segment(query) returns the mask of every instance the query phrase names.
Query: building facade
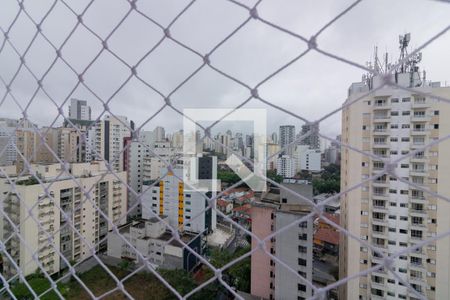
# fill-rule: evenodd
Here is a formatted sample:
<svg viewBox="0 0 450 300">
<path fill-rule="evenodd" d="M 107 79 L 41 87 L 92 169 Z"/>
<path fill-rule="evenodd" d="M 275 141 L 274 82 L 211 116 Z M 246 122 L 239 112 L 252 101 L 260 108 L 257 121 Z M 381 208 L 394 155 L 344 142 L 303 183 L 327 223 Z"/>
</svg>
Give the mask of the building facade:
<svg viewBox="0 0 450 300">
<path fill-rule="evenodd" d="M 293 125 L 284 125 L 279 127 L 279 143 L 282 150 L 285 146 L 290 144 L 294 142 L 295 138 L 295 126 Z M 295 145 L 293 145 L 288 147 L 282 151 L 282 154 L 288 155 L 292 155 L 294 151 Z"/>
<path fill-rule="evenodd" d="M 133 140 L 130 139 L 127 146 L 125 160 L 125 165 L 124 167 L 128 175 L 128 183 L 135 193 L 134 193 L 130 190 L 128 193 L 128 209 L 130 210 L 128 216 L 130 218 L 141 218 L 141 204 L 136 204 L 137 198 L 136 193 L 139 194 L 142 192 L 142 186 L 144 182 L 144 160 L 150 156 L 151 152 L 154 148 L 154 135 L 152 131 L 141 131 L 138 137 Z"/>
<path fill-rule="evenodd" d="M 251 257 L 251 295 L 265 299 L 306 299 L 312 296 L 312 289 L 300 278 L 261 250 L 256 250 Z M 252 224 L 251 229 L 253 234 L 260 238 L 264 238 L 281 229 L 297 221 L 311 212 L 311 207 L 307 202 L 283 190 L 277 189 L 264 194 L 252 204 L 251 213 Z M 313 257 L 313 219 L 312 217 L 279 233 L 265 243 L 267 251 L 295 270 L 305 279 L 312 283 Z M 308 184 L 295 184 L 283 184 L 284 187 L 294 191 L 312 200 L 312 186 Z M 258 241 L 252 237 L 252 249 L 258 247 Z"/>
<path fill-rule="evenodd" d="M 296 172 L 304 171 L 321 172 L 321 154 L 319 149 L 312 149 L 307 145 L 297 145 L 294 156 L 296 159 Z"/>
<path fill-rule="evenodd" d="M 126 186 L 119 181 L 117 177 L 126 183 L 126 172 L 119 172 L 114 175 L 108 174 L 104 163 L 99 162 L 91 163 L 77 163 L 68 165 L 71 173 L 66 173 L 59 164 L 44 164 L 32 165 L 33 169 L 44 184 L 43 188 L 33 177 L 12 177 L 15 183 L 15 191 L 7 178 L 0 178 L 0 199 L 4 210 L 8 218 L 3 217 L 1 221 L 1 237 L 5 244 L 5 249 L 19 267 L 25 276 L 34 273 L 38 268 L 37 261 L 33 257 L 35 250 L 38 260 L 49 274 L 53 274 L 63 269 L 66 265 L 65 261 L 60 257 L 59 252 L 68 261 L 81 261 L 90 257 L 92 252 L 87 243 L 94 245 L 94 252 L 105 252 L 107 244 L 106 237 L 112 226 L 105 216 L 116 225 L 120 225 L 126 222 Z M 9 278 L 18 272 L 9 259 L 3 259 L 3 275 Z M 27 245 L 14 234 L 14 225 L 18 230 L 20 235 Z M 84 190 L 89 192 L 91 200 L 87 200 Z M 40 227 L 36 222 L 30 215 L 39 221 Z M 46 194 L 44 187 L 49 190 Z M 71 178 L 75 176 L 76 181 Z"/>
<path fill-rule="evenodd" d="M 369 157 L 343 147 L 341 155 L 341 191 L 345 190 L 384 169 L 388 160 L 397 160 L 401 155 L 413 154 L 392 167 L 393 174 L 383 175 L 374 181 L 341 196 L 341 225 L 385 254 L 393 254 L 447 231 L 450 227 L 450 204 L 420 189 L 420 187 L 445 196 L 450 196 L 450 172 L 450 146 L 447 140 L 421 151 L 424 146 L 450 133 L 450 105 L 436 99 L 432 95 L 450 98 L 450 87 L 442 87 L 437 83 L 427 83 L 420 80 L 415 68 L 411 72 L 392 74 L 391 80 L 404 87 L 414 88 L 418 93 L 386 86 L 344 108 L 342 116 L 342 142 L 372 154 L 380 158 Z M 450 241 L 447 236 L 427 245 L 394 258 L 393 267 L 401 278 L 427 299 L 446 299 L 450 293 Z M 386 269 L 382 269 L 349 281 L 340 288 L 341 299 L 418 299 L 415 295 Z M 344 235 L 340 236 L 340 278 L 352 275 L 383 262 L 379 254 Z M 376 75 L 367 82 L 353 83 L 349 89 L 348 104 L 381 84 L 382 78 Z M 407 180 L 417 186 L 406 184 L 399 179 Z"/>
<path fill-rule="evenodd" d="M 296 174 L 296 159 L 288 155 L 283 155 L 277 158 L 277 175 L 279 175 L 283 177 L 284 178 L 291 178 L 295 176 Z"/>
<path fill-rule="evenodd" d="M 202 192 L 191 190 L 183 184 L 183 181 L 179 178 L 183 179 L 183 169 L 179 168 L 175 168 L 159 181 L 157 185 L 151 187 L 146 185 L 143 186 L 143 192 L 142 201 L 143 205 L 142 212 L 143 219 L 149 219 L 157 215 L 164 215 L 168 216 L 169 224 L 173 227 L 192 232 L 199 233 L 216 229 L 216 211 L 210 209 L 206 210 L 207 202 Z M 165 174 L 168 170 L 164 168 L 161 172 Z M 209 179 L 207 178 L 202 178 L 199 175 L 199 179 Z"/>
<path fill-rule="evenodd" d="M 19 121 L 14 119 L 0 118 L 0 166 L 5 166 L 12 165 L 16 162 L 17 156 L 16 147 L 15 149 L 16 143 L 16 130 L 19 125 Z"/>
<path fill-rule="evenodd" d="M 90 144 L 95 148 L 92 159 L 95 160 L 103 160 L 112 164 L 113 169 L 116 171 L 124 171 L 124 148 L 125 138 L 130 137 L 131 136 L 130 127 L 127 118 L 123 116 L 113 116 L 107 115 L 103 120 L 95 124 L 95 133 Z"/>
<path fill-rule="evenodd" d="M 165 269 L 184 269 L 188 271 L 192 270 L 198 263 L 198 258 L 190 251 L 185 248 L 179 241 L 173 240 L 171 232 L 167 230 L 167 227 L 164 222 L 167 222 L 167 216 L 161 215 L 161 220 L 155 217 L 147 220 L 135 220 L 123 225 L 119 229 L 119 234 L 111 230 L 108 234 L 108 246 L 107 255 L 113 257 L 123 259 L 133 260 L 139 265 L 143 264 L 142 258 L 137 253 L 141 254 L 149 263 L 155 267 L 161 267 Z M 202 254 L 201 237 L 194 234 L 186 232 L 179 236 L 182 241 L 189 245 L 191 249 L 201 255 Z"/>
<path fill-rule="evenodd" d="M 83 100 L 80 100 L 72 98 L 69 107 L 69 119 L 78 120 L 83 120 L 87 121 L 91 120 L 91 107 L 87 105 L 87 101 Z"/>
<path fill-rule="evenodd" d="M 299 141 L 299 145 L 305 145 L 309 146 L 310 149 L 319 149 L 320 151 L 321 146 L 319 134 L 319 124 L 304 124 L 306 125 L 302 125 L 302 128 L 297 137 L 298 138 L 308 133 L 310 134 L 307 137 L 303 138 Z"/>
</svg>

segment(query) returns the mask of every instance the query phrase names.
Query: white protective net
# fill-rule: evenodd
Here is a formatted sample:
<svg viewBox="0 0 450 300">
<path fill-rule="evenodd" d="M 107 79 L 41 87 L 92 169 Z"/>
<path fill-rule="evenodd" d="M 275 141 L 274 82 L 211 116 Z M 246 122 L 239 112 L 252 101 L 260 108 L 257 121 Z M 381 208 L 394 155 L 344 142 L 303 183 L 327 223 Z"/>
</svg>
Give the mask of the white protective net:
<svg viewBox="0 0 450 300">
<path fill-rule="evenodd" d="M 172 33 L 172 28 L 180 18 L 196 5 L 196 0 L 191 1 L 166 25 L 140 9 L 140 1 L 123 1 L 128 7 L 118 23 L 106 25 L 100 34 L 83 20 L 97 0 L 92 0 L 84 4 L 75 4 L 66 0 L 54 0 L 38 17 L 27 10 L 27 1 L 17 0 L 15 11 L 8 11 L 10 18 L 2 22 L 1 32 L 0 57 L 4 51 L 19 58 L 20 62 L 11 76 L 4 75 L 0 64 L 1 96 L 0 107 L 8 100 L 16 104 L 24 120 L 28 119 L 28 110 L 31 105 L 39 105 L 37 98 L 44 96 L 53 103 L 53 109 L 57 114 L 49 128 L 62 118 L 75 129 L 82 138 L 86 135 L 68 118 L 65 110 L 76 90 L 82 86 L 104 107 L 96 122 L 106 115 L 116 116 L 117 111 L 111 108 L 112 100 L 132 80 L 138 81 L 158 95 L 161 101 L 152 104 L 155 112 L 138 127 L 133 129 L 128 123 L 121 123 L 136 135 L 163 110 L 173 110 L 181 119 L 184 112 L 171 102 L 171 98 L 202 70 L 207 68 L 232 81 L 247 90 L 249 95 L 234 109 L 241 108 L 250 101 L 257 101 L 308 124 L 317 125 L 335 115 L 354 103 L 386 86 L 392 86 L 421 95 L 421 91 L 396 85 L 389 77 L 377 88 L 315 120 L 309 120 L 305 113 L 293 111 L 280 106 L 274 101 L 265 98 L 257 91 L 265 84 L 311 52 L 315 52 L 373 75 L 377 75 L 375 70 L 321 49 L 320 40 L 322 33 L 360 4 L 361 0 L 354 2 L 328 22 L 311 37 L 305 37 L 270 21 L 258 12 L 258 8 L 263 0 L 258 1 L 250 6 L 234 0 L 225 1 L 238 7 L 249 16 L 235 28 L 229 28 L 228 34 L 204 54 L 188 45 Z M 65 292 L 60 288 L 67 278 L 72 278 L 91 299 L 107 298 L 120 292 L 126 298 L 135 299 L 126 286 L 130 279 L 144 270 L 151 274 L 165 286 L 176 297 L 182 299 L 191 297 L 214 282 L 219 283 L 231 295 L 241 298 L 223 276 L 229 268 L 252 255 L 254 251 L 262 249 L 272 260 L 288 269 L 313 291 L 313 298 L 323 299 L 328 291 L 341 285 L 352 279 L 386 267 L 418 299 L 426 299 L 425 295 L 415 289 L 391 268 L 392 258 L 412 251 L 448 235 L 450 231 L 424 240 L 389 257 L 355 234 L 348 231 L 323 215 L 323 205 L 384 175 L 396 176 L 391 167 L 418 151 L 425 150 L 449 138 L 445 136 L 393 161 L 380 157 L 321 134 L 321 138 L 337 143 L 342 147 L 386 162 L 384 169 L 347 190 L 343 191 L 318 204 L 266 177 L 269 183 L 308 201 L 313 207 L 311 213 L 276 231 L 262 240 L 246 228 L 215 208 L 216 200 L 243 182 L 239 182 L 211 198 L 204 196 L 210 205 L 204 210 L 215 209 L 217 214 L 254 239 L 261 245 L 282 232 L 317 215 L 340 232 L 357 241 L 363 246 L 379 253 L 383 259 L 383 264 L 374 266 L 322 288 L 318 287 L 298 273 L 293 267 L 286 264 L 264 247 L 257 247 L 219 268 L 195 251 L 181 238 L 177 228 L 169 226 L 172 236 L 166 243 L 176 241 L 200 260 L 202 264 L 211 270 L 213 276 L 191 289 L 182 291 L 175 289 L 161 273 L 122 235 L 116 224 L 128 216 L 124 214 L 113 222 L 93 197 L 96 193 L 94 184 L 89 190 L 85 188 L 79 178 L 71 175 L 67 166 L 48 144 L 47 132 L 33 125 L 27 130 L 39 136 L 39 147 L 45 148 L 61 166 L 59 174 L 54 180 L 67 176 L 72 179 L 83 199 L 74 210 L 81 207 L 85 202 L 93 206 L 100 217 L 107 221 L 115 233 L 136 253 L 142 264 L 124 276 L 120 276 L 109 268 L 97 252 L 100 244 L 105 243 L 106 237 L 93 243 L 87 240 L 63 207 L 54 204 L 67 221 L 58 231 L 67 227 L 91 250 L 93 259 L 112 280 L 113 284 L 106 292 L 96 293 L 77 272 L 77 267 L 81 262 L 68 261 L 56 245 L 55 232 L 48 229 L 33 211 L 41 202 L 29 203 L 18 190 L 17 185 L 3 168 L 0 174 L 10 185 L 11 192 L 27 214 L 26 218 L 15 219 L 2 207 L 3 226 L 9 227 L 12 236 L 4 236 L 0 244 L 3 261 L 10 263 L 15 275 L 8 277 L 1 275 L 2 285 L 0 291 L 4 296 L 19 300 L 18 291 L 13 288 L 19 280 L 35 299 L 51 293 L 57 298 L 65 299 Z M 258 22 L 305 44 L 306 48 L 298 53 L 294 58 L 277 68 L 257 84 L 251 84 L 244 82 L 214 64 L 214 54 L 234 36 L 253 22 Z M 140 75 L 139 66 L 156 52 L 166 39 L 176 43 L 184 51 L 197 57 L 198 63 L 193 71 L 183 77 L 179 84 L 169 90 L 162 89 Z M 139 57 L 134 57 L 134 65 L 110 48 L 110 40 L 128 19 L 137 16 L 142 17 L 160 32 L 161 37 Z M 124 77 L 118 88 L 109 89 L 108 96 L 97 92 L 86 78 L 87 71 L 106 53 L 123 66 Z M 51 275 L 37 254 L 36 245 L 31 245 L 21 236 L 21 225 L 31 220 L 44 236 L 49 246 L 68 267 L 67 272 L 58 278 Z M 83 68 L 64 58 L 64 51 L 69 45 L 70 39 L 81 29 L 88 32 L 91 38 L 96 39 L 101 45 L 97 54 L 88 60 Z M 39 289 L 31 285 L 7 246 L 12 242 L 19 243 L 28 251 L 34 254 L 32 260 L 36 263 L 44 281 Z M 47 88 L 53 84 L 46 79 L 53 69 L 62 66 L 76 77 L 76 83 L 62 101 L 54 98 Z M 62 40 L 56 44 L 47 34 L 45 28 L 46 20 L 56 14 L 62 7 L 77 19 Z M 28 55 L 37 42 L 51 48 L 56 54 L 44 71 L 35 72 L 29 59 L 41 59 L 38 55 L 28 59 Z M 43 191 L 42 198 L 52 200 L 54 196 L 50 191 L 52 184 L 37 176 L 30 159 L 16 148 L 17 156 L 25 164 L 21 175 L 30 174 Z M 129 144 L 106 164 L 108 170 L 99 177 L 98 182 L 112 175 L 116 183 L 124 185 L 131 194 L 139 199 L 144 192 L 134 191 L 123 178 L 115 174 L 114 163 L 128 150 Z M 14 86 L 17 78 L 24 73 L 35 82 L 35 87 L 30 87 L 28 94 L 16 93 Z M 450 29 L 448 25 L 402 59 L 405 61 L 445 34 Z M 20 18 L 30 23 L 29 38 L 21 35 L 15 36 L 15 25 Z M 399 177 L 414 188 L 446 201 L 450 199 Z M 253 162 L 219 141 L 211 139 L 214 143 L 226 148 L 248 164 Z M 142 144 L 152 154 L 160 158 L 170 171 L 175 160 L 169 160 L 154 153 L 154 149 Z M 219 123 L 220 119 L 209 127 L 198 125 L 208 139 L 212 128 Z M 292 145 L 307 137 L 308 133 L 296 138 Z M 403 61 L 399 61 L 389 69 L 394 71 Z M 433 95 L 439 101 L 446 102 L 450 100 Z M 142 209 L 152 212 L 152 208 L 143 205 Z M 287 144 L 280 152 L 291 146 Z M 162 221 L 158 214 L 153 215 Z M 23 120 L 16 128 L 23 125 Z"/>
</svg>

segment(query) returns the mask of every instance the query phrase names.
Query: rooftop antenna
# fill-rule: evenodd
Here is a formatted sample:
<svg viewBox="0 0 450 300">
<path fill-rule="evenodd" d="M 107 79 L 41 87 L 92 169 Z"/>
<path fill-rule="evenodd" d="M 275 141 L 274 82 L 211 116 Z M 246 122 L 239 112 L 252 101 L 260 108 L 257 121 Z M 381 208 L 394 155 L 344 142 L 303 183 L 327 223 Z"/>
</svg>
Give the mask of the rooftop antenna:
<svg viewBox="0 0 450 300">
<path fill-rule="evenodd" d="M 399 67 L 396 71 L 396 79 L 398 73 L 410 73 L 410 79 L 409 86 L 412 87 L 417 86 L 421 86 L 423 83 L 421 79 L 418 64 L 422 58 L 422 53 L 418 52 L 408 57 L 408 53 L 407 48 L 409 44 L 411 36 L 410 33 L 407 33 L 399 36 L 400 59 L 399 60 L 401 63 Z"/>
<path fill-rule="evenodd" d="M 399 36 L 400 60 L 402 62 L 400 68 L 400 73 L 402 73 L 406 72 L 407 64 L 408 66 L 407 61 L 403 61 L 402 60 L 408 55 L 407 48 L 409 44 L 410 40 L 410 33 L 406 33 L 405 35 L 401 35 Z"/>
</svg>

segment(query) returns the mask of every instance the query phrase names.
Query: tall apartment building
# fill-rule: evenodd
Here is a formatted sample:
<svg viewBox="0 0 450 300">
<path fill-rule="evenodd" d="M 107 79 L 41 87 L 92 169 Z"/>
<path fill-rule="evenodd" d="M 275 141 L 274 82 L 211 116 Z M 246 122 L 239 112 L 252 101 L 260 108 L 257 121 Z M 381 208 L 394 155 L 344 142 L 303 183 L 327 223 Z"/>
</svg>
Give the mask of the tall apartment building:
<svg viewBox="0 0 450 300">
<path fill-rule="evenodd" d="M 155 137 L 155 141 L 165 141 L 166 139 L 165 129 L 163 127 L 159 126 L 155 128 L 153 132 Z"/>
<path fill-rule="evenodd" d="M 80 100 L 72 98 L 69 107 L 69 119 L 78 120 L 91 120 L 91 107 L 87 105 L 87 101 L 84 100 Z"/>
<path fill-rule="evenodd" d="M 143 186 L 143 194 L 142 201 L 144 206 L 142 209 L 142 218 L 149 219 L 155 215 L 164 215 L 168 216 L 169 224 L 176 228 L 180 227 L 184 230 L 197 233 L 214 230 L 216 227 L 216 211 L 209 209 L 205 211 L 207 206 L 207 202 L 202 192 L 191 190 L 179 178 L 183 179 L 183 169 L 179 168 L 175 168 L 155 186 L 151 187 L 146 185 Z M 218 175 L 211 172 L 216 162 L 216 158 L 207 157 L 198 159 L 197 179 L 212 179 Z M 205 191 L 209 197 L 214 196 L 216 192 L 209 192 Z M 166 173 L 167 169 L 160 171 Z"/>
<path fill-rule="evenodd" d="M 312 290 L 297 276 L 262 251 L 258 250 L 251 255 L 251 294 L 262 299 L 306 299 L 312 296 Z M 264 238 L 276 231 L 289 225 L 310 213 L 312 208 L 306 201 L 294 196 L 282 189 L 274 188 L 264 194 L 252 204 L 251 212 L 252 224 L 252 233 L 260 238 Z M 266 250 L 288 265 L 304 278 L 312 283 L 313 257 L 313 217 L 308 219 L 279 233 L 274 237 L 266 242 Z M 312 184 L 283 183 L 283 186 L 312 200 Z M 252 237 L 252 249 L 258 247 L 258 241 Z"/>
<path fill-rule="evenodd" d="M 171 147 L 170 142 L 166 141 L 158 141 L 154 143 L 153 153 L 149 153 L 143 157 L 143 181 L 151 181 L 159 179 L 163 174 L 161 174 L 161 169 L 168 167 L 164 161 L 164 160 L 169 163 L 174 159 L 177 152 L 175 148 Z M 180 165 L 176 162 L 174 162 L 175 165 Z"/>
<path fill-rule="evenodd" d="M 306 145 L 310 147 L 312 149 L 320 149 L 321 143 L 320 145 L 319 128 L 319 124 L 304 124 L 306 125 L 302 125 L 302 129 L 301 130 L 298 134 L 297 138 L 300 138 L 301 136 L 306 134 L 310 132 L 308 136 L 304 138 L 299 141 L 299 145 Z"/>
<path fill-rule="evenodd" d="M 60 127 L 58 131 L 58 147 L 57 152 L 60 159 L 65 162 L 86 162 L 86 145 L 84 139 L 83 141 L 82 133 L 73 128 Z"/>
<path fill-rule="evenodd" d="M 129 186 L 137 193 L 142 193 L 142 186 L 144 182 L 144 160 L 151 155 L 151 152 L 154 148 L 154 135 L 152 131 L 141 131 L 138 137 L 133 140 L 130 140 L 126 153 L 125 169 L 127 172 Z M 128 190 L 128 209 L 132 209 L 129 212 L 128 217 L 133 218 L 141 218 L 141 205 L 139 204 L 135 207 L 137 196 L 132 192 Z"/>
<path fill-rule="evenodd" d="M 171 143 L 172 147 L 176 148 L 177 149 L 182 149 L 183 147 L 184 135 L 183 130 L 179 130 L 179 131 L 173 133 L 171 137 Z"/>
<path fill-rule="evenodd" d="M 288 155 L 283 155 L 277 158 L 277 175 L 279 175 L 283 177 L 284 178 L 291 178 L 295 176 L 296 174 L 296 159 Z"/>
<path fill-rule="evenodd" d="M 279 143 L 281 148 L 285 147 L 285 146 L 294 142 L 295 138 L 295 126 L 291 125 L 284 125 L 279 127 Z M 295 147 L 295 145 L 293 145 L 282 151 L 282 154 L 288 155 L 292 155 Z"/>
<path fill-rule="evenodd" d="M 122 171 L 124 168 L 124 139 L 131 136 L 130 127 L 127 118 L 123 116 L 112 116 L 108 115 L 101 121 L 95 125 L 95 137 L 93 137 L 93 145 L 95 148 L 95 153 L 92 158 L 94 160 L 104 160 L 111 163 L 115 171 Z"/>
<path fill-rule="evenodd" d="M 18 154 L 17 153 L 16 168 L 19 175 L 23 170 L 27 174 L 25 163 L 25 159 L 29 163 L 53 163 L 57 162 L 58 154 L 58 147 L 59 133 L 58 128 L 45 127 L 41 128 L 34 128 L 24 123 L 24 127 L 19 127 L 16 131 L 16 142 Z"/>
<path fill-rule="evenodd" d="M 25 275 L 33 274 L 38 268 L 37 261 L 33 257 L 35 250 L 37 259 L 50 274 L 56 273 L 66 266 L 56 249 L 69 261 L 81 261 L 90 257 L 93 253 L 83 239 L 94 245 L 97 252 L 105 251 L 107 243 L 106 238 L 108 231 L 113 228 L 108 221 L 98 211 L 91 201 L 87 200 L 84 192 L 68 174 L 59 175 L 63 171 L 60 164 L 38 164 L 32 166 L 48 191 L 50 198 L 45 192 L 43 187 L 32 177 L 13 177 L 15 184 L 15 191 L 6 178 L 0 178 L 0 201 L 6 214 L 18 229 L 20 235 L 26 242 L 31 250 L 15 235 L 13 226 L 6 217 L 1 217 L 1 238 L 5 243 L 5 248 Z M 108 218 L 113 224 L 120 225 L 126 222 L 126 218 L 122 218 L 126 213 L 126 186 L 119 181 L 116 176 L 126 183 L 126 172 L 119 172 L 114 175 L 108 173 L 103 161 L 91 163 L 76 163 L 68 165 L 70 170 L 70 175 L 75 177 L 83 189 L 90 192 L 91 199 Z M 18 273 L 10 260 L 3 256 L 3 275 L 9 278 Z M 41 229 L 30 216 L 31 213 L 41 224 Z M 68 217 L 79 234 L 69 226 Z M 48 237 L 48 233 L 53 238 L 53 244 Z"/>
<path fill-rule="evenodd" d="M 0 118 L 0 166 L 13 165 L 17 158 L 17 154 L 15 146 L 16 146 L 16 136 L 15 132 L 19 124 L 19 120 L 4 118 Z"/>
<path fill-rule="evenodd" d="M 277 169 L 277 155 L 276 155 L 280 150 L 280 145 L 279 145 L 275 143 L 267 143 L 266 146 L 267 170 L 273 170 Z"/>
<path fill-rule="evenodd" d="M 450 204 L 411 185 L 399 181 L 397 176 L 431 191 L 449 197 L 450 193 L 450 143 L 445 141 L 423 150 L 419 150 L 429 143 L 450 134 L 450 105 L 433 97 L 438 96 L 450 99 L 450 88 L 427 82 L 419 76 L 414 55 L 391 76 L 391 80 L 404 87 L 414 88 L 417 92 L 386 86 L 344 108 L 342 116 L 342 142 L 375 155 L 380 158 L 369 157 L 343 147 L 341 163 L 341 192 L 384 169 L 388 160 L 392 161 L 413 151 L 419 151 L 403 160 L 393 167 L 396 176 L 384 175 L 376 180 L 341 196 L 341 225 L 385 254 L 397 253 L 421 242 L 450 230 Z M 448 299 L 450 292 L 450 237 L 443 237 L 414 251 L 410 251 L 394 258 L 393 267 L 399 276 L 427 299 Z M 415 299 L 419 298 L 383 267 L 365 276 L 358 277 L 345 283 L 340 290 L 341 299 Z M 383 262 L 377 253 L 345 235 L 341 235 L 340 246 L 340 278 L 345 278 Z M 382 81 L 381 76 L 375 76 L 364 81 L 352 84 L 349 89 L 347 104 L 379 86 Z"/>
</svg>

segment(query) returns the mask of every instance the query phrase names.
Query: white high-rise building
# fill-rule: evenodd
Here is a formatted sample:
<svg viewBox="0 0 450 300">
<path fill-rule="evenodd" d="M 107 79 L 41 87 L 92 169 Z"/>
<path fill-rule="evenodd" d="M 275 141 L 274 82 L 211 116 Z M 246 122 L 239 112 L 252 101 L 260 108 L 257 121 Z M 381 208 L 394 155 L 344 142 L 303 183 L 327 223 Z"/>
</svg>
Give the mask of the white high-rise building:
<svg viewBox="0 0 450 300">
<path fill-rule="evenodd" d="M 122 217 L 126 214 L 126 186 L 121 182 L 126 182 L 126 172 L 120 172 L 109 174 L 103 162 L 69 164 L 70 173 L 65 173 L 60 164 L 42 164 L 32 165 L 33 170 L 37 173 L 44 186 L 31 177 L 9 177 L 16 182 L 14 187 L 10 185 L 10 181 L 4 178 L 0 179 L 0 202 L 8 218 L 0 218 L 1 232 L 1 240 L 5 242 L 4 248 L 18 266 L 25 276 L 36 272 L 38 268 L 37 259 L 50 275 L 62 270 L 66 265 L 57 250 L 69 261 L 79 262 L 91 257 L 93 253 L 88 244 L 95 245 L 95 251 L 105 251 L 107 243 L 106 238 L 108 231 L 112 229 L 110 221 L 117 226 L 126 222 L 126 218 Z M 3 259 L 3 275 L 9 278 L 17 274 L 17 270 L 10 259 Z M 21 237 L 27 244 L 21 241 L 15 232 L 10 220 L 17 226 Z M 90 192 L 91 201 L 87 199 L 83 189 Z M 30 215 L 30 213 L 40 222 L 41 228 Z M 108 220 L 98 211 L 97 207 L 107 216 Z M 68 217 L 73 227 L 69 226 Z M 52 241 L 48 238 L 50 233 Z M 73 230 L 74 226 L 78 231 Z M 76 181 L 71 178 L 76 177 Z"/>
<path fill-rule="evenodd" d="M 288 155 L 283 155 L 277 158 L 277 175 L 279 175 L 283 177 L 284 178 L 291 178 L 295 176 L 296 174 L 296 159 Z"/>
<path fill-rule="evenodd" d="M 154 133 L 155 141 L 164 141 L 166 140 L 165 131 L 164 127 L 159 126 L 155 128 L 153 132 Z"/>
<path fill-rule="evenodd" d="M 183 140 L 184 142 L 183 135 L 183 130 L 179 130 L 179 131 L 174 132 L 171 138 L 171 143 L 172 147 L 179 149 L 182 149 L 183 147 Z"/>
<path fill-rule="evenodd" d="M 128 176 L 128 184 L 133 190 L 135 192 L 139 194 L 142 192 L 142 186 L 144 182 L 144 160 L 151 155 L 151 152 L 154 148 L 155 141 L 154 140 L 154 133 L 151 131 L 140 131 L 138 136 L 133 140 L 130 139 L 127 150 L 127 157 L 126 169 Z M 128 207 L 129 211 L 128 216 L 130 218 L 141 218 L 141 204 L 135 205 L 137 200 L 136 194 L 129 190 L 128 193 Z"/>
<path fill-rule="evenodd" d="M 341 196 L 341 225 L 356 236 L 361 238 L 386 255 L 401 254 L 393 257 L 391 265 L 397 275 L 410 285 L 426 299 L 448 299 L 450 294 L 450 239 L 447 235 L 414 250 L 407 249 L 433 237 L 449 232 L 450 226 L 450 204 L 421 189 L 422 188 L 446 197 L 450 197 L 450 142 L 444 141 L 422 150 L 425 145 L 450 134 L 450 105 L 433 97 L 438 96 L 450 99 L 450 88 L 427 82 L 420 78 L 413 56 L 390 77 L 392 82 L 415 91 L 387 86 L 375 90 L 383 81 L 383 76 L 375 76 L 364 82 L 352 83 L 346 103 L 354 102 L 342 111 L 342 142 L 356 148 L 380 157 L 368 157 L 343 146 L 341 156 L 341 192 L 352 188 L 366 178 L 383 171 L 389 161 L 394 161 L 404 155 L 413 154 L 388 168 L 390 172 Z M 383 267 L 366 275 L 356 277 L 340 287 L 340 299 L 418 299 L 417 295 L 410 291 L 387 268 Z M 340 244 L 340 278 L 351 276 L 379 264 L 383 264 L 383 260 L 378 253 L 342 233 Z M 415 187 L 399 180 L 409 180 Z M 364 96 L 371 89 L 373 94 Z"/>
<path fill-rule="evenodd" d="M 124 147 L 124 139 L 131 136 L 129 125 L 127 118 L 123 116 L 113 116 L 107 115 L 104 119 L 95 125 L 95 134 L 94 143 L 96 154 L 92 159 L 97 160 L 104 160 L 111 163 L 115 171 L 120 171 L 124 170 L 124 151 L 122 151 Z"/>
<path fill-rule="evenodd" d="M 279 127 L 279 143 L 281 148 L 282 148 L 294 142 L 295 138 L 295 126 L 291 125 L 284 125 Z M 294 151 L 295 145 L 293 145 L 288 147 L 282 151 L 282 154 L 291 155 L 292 155 Z"/>
<path fill-rule="evenodd" d="M 80 100 L 72 98 L 69 107 L 69 119 L 78 120 L 87 120 L 87 121 L 91 120 L 91 107 L 87 105 L 87 101 L 83 100 Z"/>
<path fill-rule="evenodd" d="M 19 124 L 18 120 L 4 118 L 0 118 L 0 166 L 12 165 L 15 163 L 17 156 L 17 152 L 15 148 L 16 144 L 16 136 L 15 132 Z"/>
<path fill-rule="evenodd" d="M 186 187 L 181 179 L 183 178 L 183 168 L 174 168 L 173 172 L 169 172 L 166 177 L 162 178 L 156 186 L 151 187 L 144 185 L 144 194 L 142 198 L 143 205 L 142 212 L 143 219 L 150 219 L 156 215 L 166 215 L 171 226 L 180 230 L 184 230 L 197 233 L 216 229 L 216 211 L 209 209 L 205 211 L 207 206 L 207 202 L 202 192 L 191 190 Z M 162 173 L 166 173 L 167 169 L 163 167 Z M 216 192 L 212 192 L 209 196 L 214 196 Z M 205 169 L 200 166 L 200 170 Z"/>
<path fill-rule="evenodd" d="M 298 145 L 295 151 L 294 156 L 296 160 L 296 173 L 304 170 L 307 171 L 317 172 L 321 171 L 321 154 L 319 149 L 310 149 L 310 146 L 306 145 Z"/>
<path fill-rule="evenodd" d="M 154 143 L 153 153 L 148 153 L 143 159 L 143 180 L 147 182 L 157 180 L 162 176 L 161 169 L 167 167 L 167 165 L 164 161 L 170 164 L 177 152 L 177 149 L 171 147 L 170 142 L 166 141 L 158 141 Z M 173 162 L 173 165 L 178 165 L 178 162 Z M 182 162 L 179 163 L 182 164 Z"/>
</svg>

